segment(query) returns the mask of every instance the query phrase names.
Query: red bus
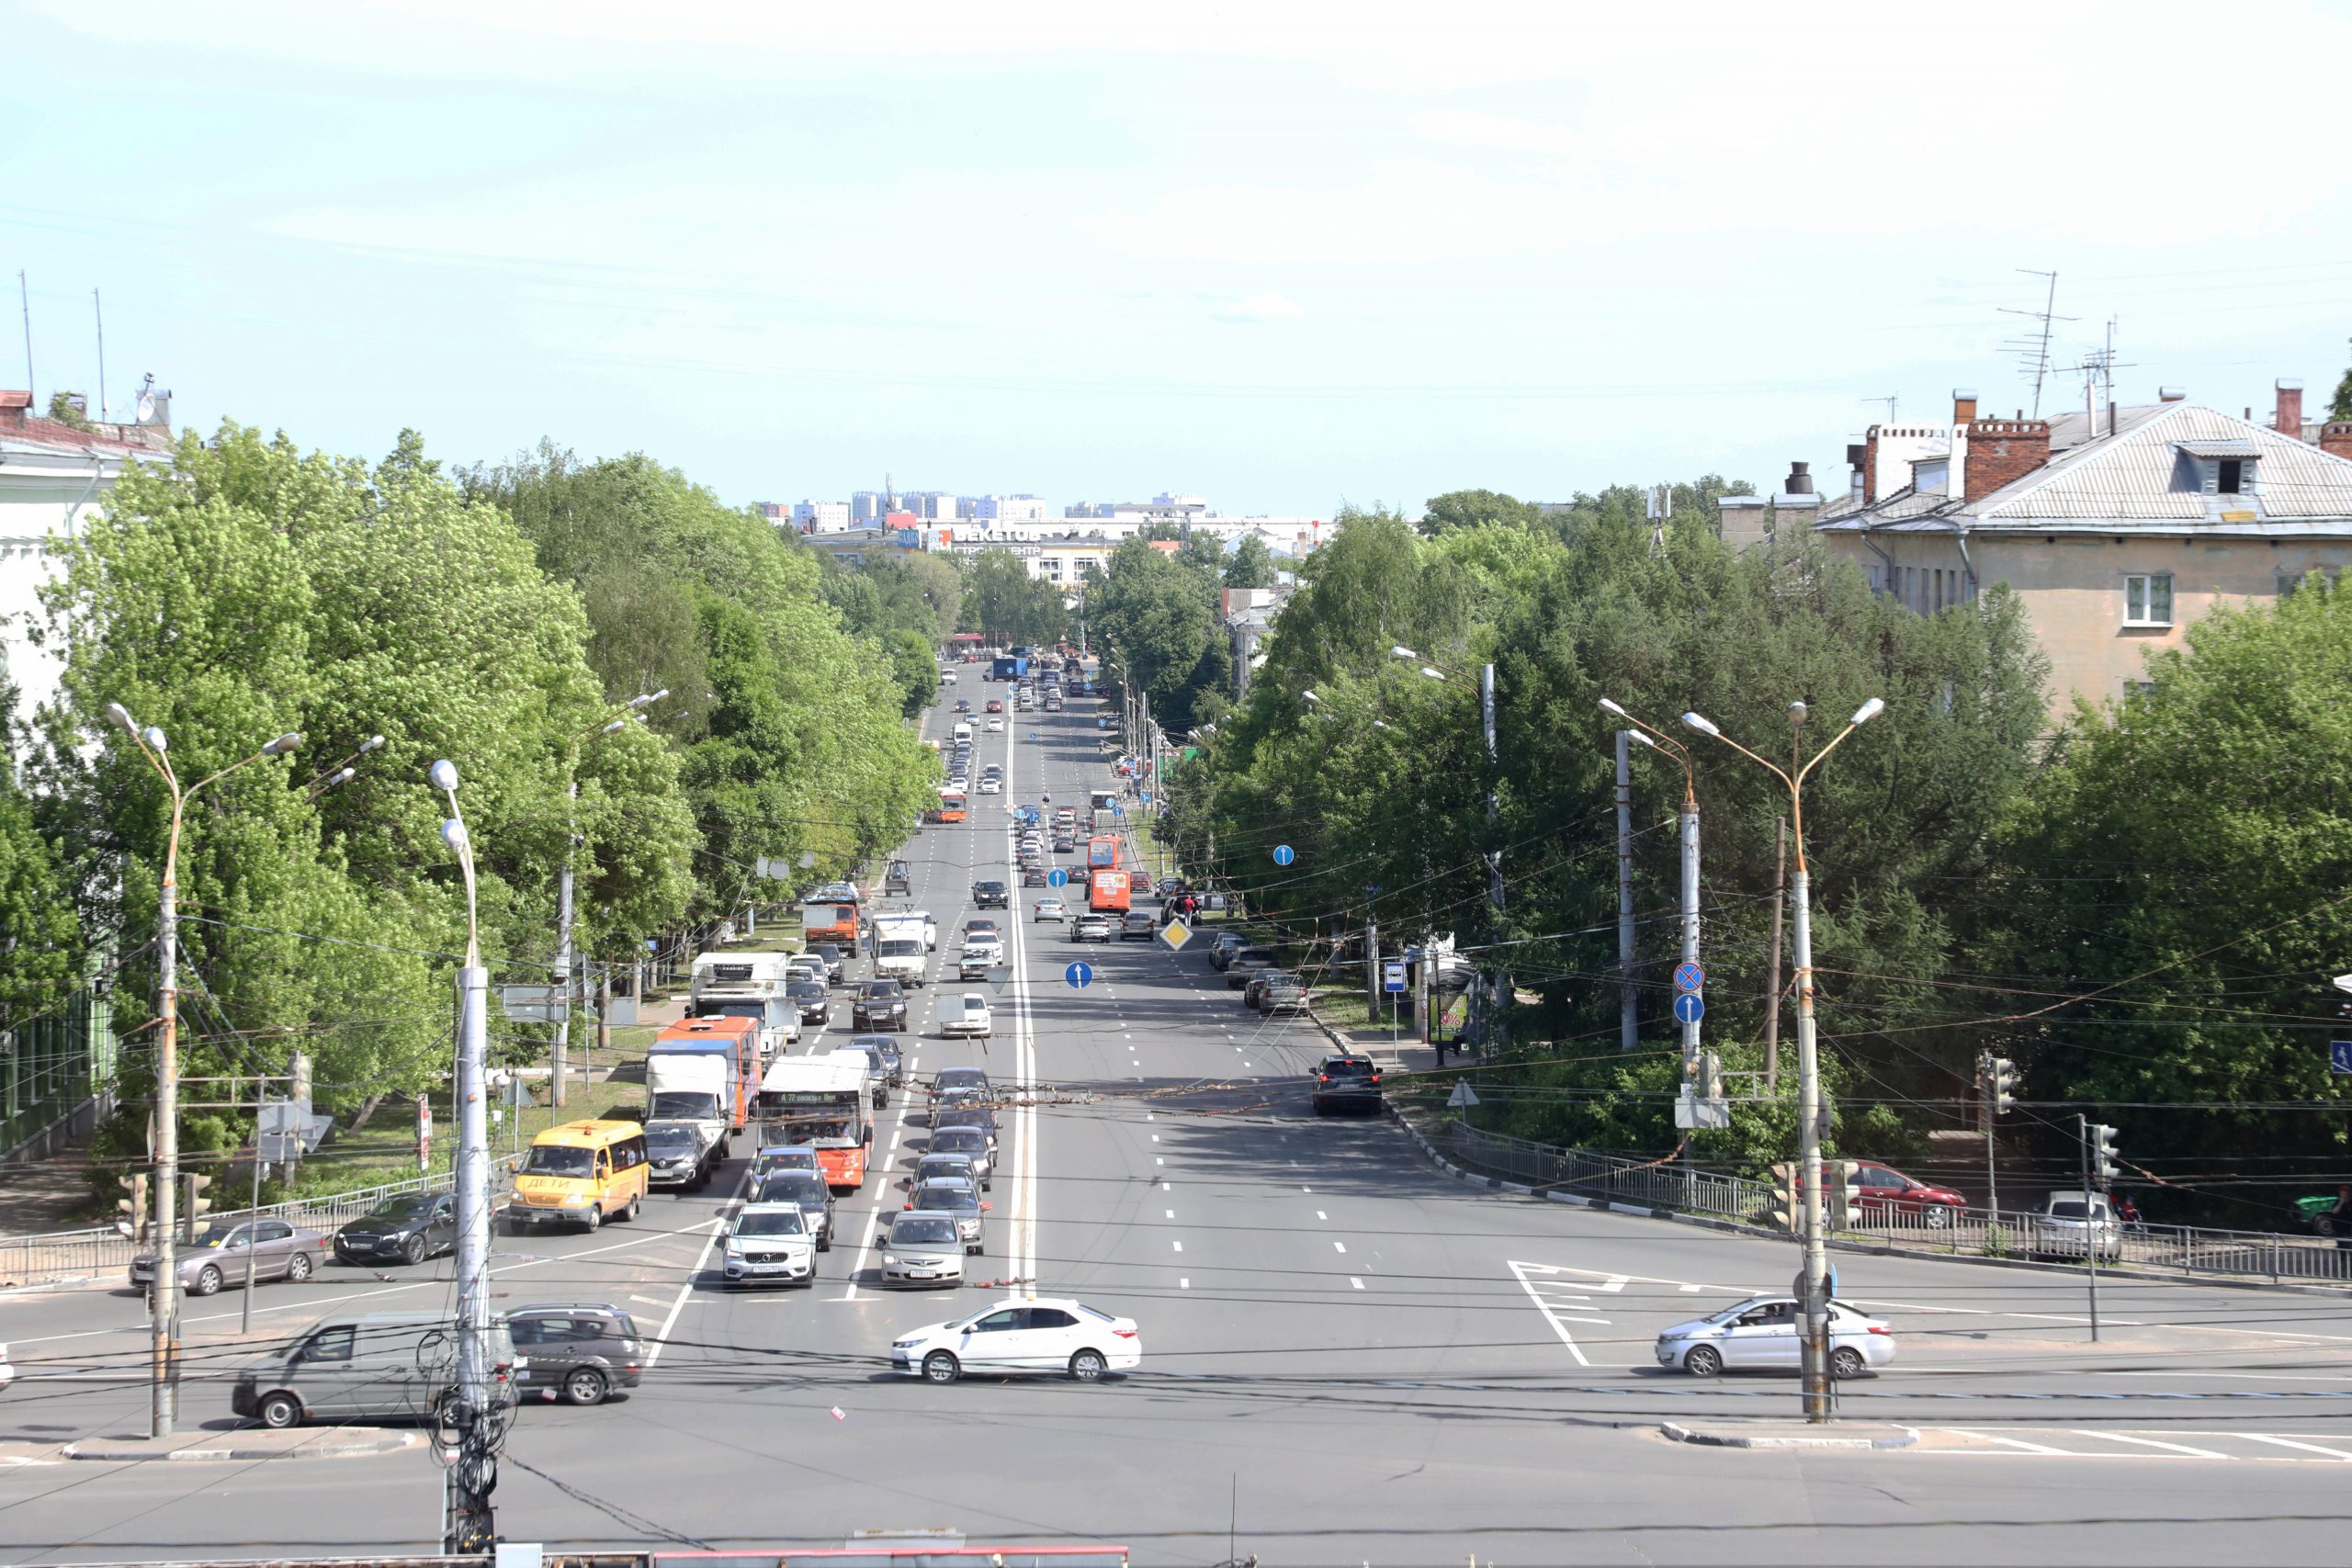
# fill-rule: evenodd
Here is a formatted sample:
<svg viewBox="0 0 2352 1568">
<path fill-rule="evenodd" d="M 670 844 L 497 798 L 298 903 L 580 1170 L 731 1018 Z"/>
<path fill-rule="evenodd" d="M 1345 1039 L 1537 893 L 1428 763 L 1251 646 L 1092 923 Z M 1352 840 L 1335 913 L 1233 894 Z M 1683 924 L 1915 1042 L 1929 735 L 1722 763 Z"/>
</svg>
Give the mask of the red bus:
<svg viewBox="0 0 2352 1568">
<path fill-rule="evenodd" d="M 935 819 L 940 822 L 962 822 L 967 819 L 967 797 L 963 792 L 942 789 L 940 793 L 940 802 Z"/>
<path fill-rule="evenodd" d="M 1088 840 L 1087 864 L 1091 870 L 1114 869 L 1120 864 L 1120 851 L 1118 838 L 1112 836 L 1096 836 Z"/>
<path fill-rule="evenodd" d="M 1130 908 L 1130 878 L 1128 873 L 1123 870 L 1104 869 L 1093 872 L 1089 881 L 1089 908 L 1095 913 L 1123 913 Z"/>
</svg>

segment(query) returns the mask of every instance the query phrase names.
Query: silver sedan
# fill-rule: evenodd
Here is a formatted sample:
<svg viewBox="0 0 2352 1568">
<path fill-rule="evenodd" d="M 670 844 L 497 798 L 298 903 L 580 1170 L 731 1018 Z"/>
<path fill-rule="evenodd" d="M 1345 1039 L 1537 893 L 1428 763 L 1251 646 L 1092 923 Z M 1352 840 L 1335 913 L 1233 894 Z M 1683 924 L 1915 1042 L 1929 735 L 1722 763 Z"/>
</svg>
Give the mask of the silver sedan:
<svg viewBox="0 0 2352 1568">
<path fill-rule="evenodd" d="M 1657 1337 L 1654 1352 L 1660 1366 L 1708 1378 L 1728 1371 L 1800 1371 L 1798 1303 L 1789 1296 L 1762 1296 L 1743 1301 L 1709 1316 L 1667 1328 Z M 1831 1373 L 1836 1378 L 1854 1378 L 1893 1361 L 1897 1345 L 1890 1325 L 1843 1303 L 1831 1303 L 1829 1330 Z"/>
</svg>

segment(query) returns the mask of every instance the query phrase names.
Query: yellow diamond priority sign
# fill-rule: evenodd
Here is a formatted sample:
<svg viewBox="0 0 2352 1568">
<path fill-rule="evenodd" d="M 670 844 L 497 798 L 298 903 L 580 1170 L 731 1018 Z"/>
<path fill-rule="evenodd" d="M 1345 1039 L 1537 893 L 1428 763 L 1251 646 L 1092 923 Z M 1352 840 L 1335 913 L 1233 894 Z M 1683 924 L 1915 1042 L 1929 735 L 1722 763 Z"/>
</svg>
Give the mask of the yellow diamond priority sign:
<svg viewBox="0 0 2352 1568">
<path fill-rule="evenodd" d="M 1158 941 L 1170 952 L 1180 952 L 1193 938 L 1193 934 L 1189 926 L 1180 919 L 1173 919 L 1161 927 L 1157 934 Z"/>
</svg>

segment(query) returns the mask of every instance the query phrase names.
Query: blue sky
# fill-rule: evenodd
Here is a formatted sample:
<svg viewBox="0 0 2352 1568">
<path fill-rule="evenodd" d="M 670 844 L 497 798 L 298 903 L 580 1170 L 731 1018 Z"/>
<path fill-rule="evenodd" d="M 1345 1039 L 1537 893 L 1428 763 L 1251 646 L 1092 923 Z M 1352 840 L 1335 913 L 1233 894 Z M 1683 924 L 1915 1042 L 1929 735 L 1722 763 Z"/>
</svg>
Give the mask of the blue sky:
<svg viewBox="0 0 2352 1568">
<path fill-rule="evenodd" d="M 0 271 L 28 274 L 40 390 L 96 388 L 89 290 L 104 290 L 111 398 L 153 370 L 184 424 L 237 418 L 331 450 L 377 456 L 409 424 L 451 461 L 497 458 L 548 436 L 586 455 L 643 449 L 740 502 L 830 497 L 880 485 L 1125 500 L 1175 487 L 1236 513 L 1311 513 L 1481 484 L 1533 498 L 1714 471 L 1771 486 L 1794 457 L 1840 486 L 1843 443 L 1897 395 L 1903 414 L 1938 416 L 1957 384 L 2005 411 L 2032 397 L 2003 347 L 2041 288 L 2017 268 L 2057 268 L 2060 365 L 2098 343 L 2115 316 L 2126 400 L 2174 383 L 2218 407 L 2268 406 L 2274 377 L 2298 376 L 2324 400 L 2352 334 L 2352 166 L 2332 152 L 2351 29 L 2342 6 L 1929 7 L 1687 6 L 1200 4 L 1182 9 L 905 3 L 821 17 L 796 5 L 446 0 L 301 4 L 0 1 L 12 85 L 0 107 Z M 25 380 L 14 332 L 0 334 L 0 386 Z M 2044 408 L 2082 406 L 2079 376 L 2047 387 Z M 2211 51 L 2260 62 L 2198 79 Z"/>
</svg>

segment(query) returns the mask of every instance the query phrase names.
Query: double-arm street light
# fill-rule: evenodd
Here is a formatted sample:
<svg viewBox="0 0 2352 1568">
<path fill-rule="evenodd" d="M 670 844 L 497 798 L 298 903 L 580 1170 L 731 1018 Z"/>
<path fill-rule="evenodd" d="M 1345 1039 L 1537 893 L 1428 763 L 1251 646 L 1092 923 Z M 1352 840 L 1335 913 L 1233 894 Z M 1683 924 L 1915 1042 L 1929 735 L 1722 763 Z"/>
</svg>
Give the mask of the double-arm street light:
<svg viewBox="0 0 2352 1568">
<path fill-rule="evenodd" d="M 1487 930 L 1490 940 L 1501 937 L 1500 913 L 1507 904 L 1499 835 L 1499 777 L 1495 664 L 1486 661 L 1478 666 L 1477 685 L 1485 757 L 1485 800 L 1487 845 L 1481 855 L 1487 871 Z M 1466 681 L 1418 651 L 1403 645 L 1391 645 L 1391 657 L 1414 665 L 1425 678 L 1460 688 Z M 1489 997 L 1498 998 L 1506 989 L 1499 976 L 1489 985 Z M 1427 966 L 1430 956 L 1425 944 L 1424 963 Z M 1500 1014 L 1498 1008 L 1488 1020 Z"/>
<path fill-rule="evenodd" d="M 168 759 L 166 735 L 159 727 L 140 727 L 121 703 L 110 703 L 107 717 L 129 735 L 171 795 L 173 808 L 159 892 L 157 931 L 158 961 L 158 1014 L 154 1167 L 155 1259 L 151 1286 L 151 1437 L 173 1436 L 175 1415 L 176 1248 L 178 1161 L 178 1087 L 176 988 L 176 863 L 187 802 L 209 785 L 264 758 L 292 753 L 302 741 L 300 733 L 284 733 L 245 757 L 183 788 Z"/>
<path fill-rule="evenodd" d="M 565 1105 L 569 1037 L 572 997 L 571 979 L 575 897 L 574 856 L 577 843 L 576 821 L 568 807 L 565 850 L 559 880 L 557 950 L 552 976 L 553 989 L 560 994 L 560 1003 L 550 1055 L 550 1104 L 560 1108 Z M 615 733 L 625 728 L 632 716 L 641 717 L 643 710 L 670 694 L 667 688 L 631 698 L 616 714 L 578 731 L 565 742 L 567 802 L 576 802 L 578 751 L 582 743 L 596 736 Z"/>
<path fill-rule="evenodd" d="M 1772 773 L 1789 789 L 1795 862 L 1792 912 L 1798 1014 L 1800 1144 L 1804 1258 L 1802 1283 L 1803 1335 L 1801 1344 L 1804 1416 L 1809 1422 L 1826 1422 L 1832 1417 L 1826 1338 L 1827 1292 L 1820 1139 L 1820 1086 L 1815 1045 L 1814 977 L 1810 949 L 1809 880 L 1802 817 L 1802 788 L 1808 774 L 1854 730 L 1884 710 L 1883 700 L 1873 696 L 1860 706 L 1841 732 L 1806 761 L 1792 749 L 1792 767 L 1786 770 L 1725 736 L 1717 726 L 1693 711 L 1683 716 L 1685 726 L 1723 742 Z M 1805 706 L 1799 701 L 1789 707 L 1800 746 Z"/>
</svg>

